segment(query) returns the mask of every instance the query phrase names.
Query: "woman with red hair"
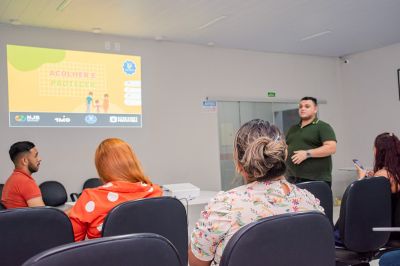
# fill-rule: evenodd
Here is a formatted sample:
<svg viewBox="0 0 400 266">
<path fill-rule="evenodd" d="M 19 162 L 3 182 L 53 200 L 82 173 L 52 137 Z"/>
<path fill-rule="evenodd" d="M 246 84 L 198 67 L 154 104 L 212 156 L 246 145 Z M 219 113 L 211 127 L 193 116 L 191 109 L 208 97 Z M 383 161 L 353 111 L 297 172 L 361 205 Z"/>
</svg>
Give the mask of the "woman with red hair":
<svg viewBox="0 0 400 266">
<path fill-rule="evenodd" d="M 152 197 L 157 197 L 162 195 L 162 190 L 158 185 L 152 184 L 150 180 L 145 176 L 139 161 L 134 152 L 128 144 L 122 140 L 115 138 L 110 138 L 101 142 L 96 151 L 95 156 L 95 163 L 98 174 L 104 185 L 96 188 L 85 189 L 74 206 L 70 211 L 69 215 L 73 228 L 75 241 L 83 240 L 86 236 L 89 238 L 96 238 L 101 237 L 102 225 L 105 218 L 110 210 L 117 205 L 127 201 Z"/>
<path fill-rule="evenodd" d="M 374 167 L 373 171 L 367 171 L 361 168 L 357 165 L 355 165 L 357 169 L 359 179 L 363 179 L 364 177 L 375 176 L 383 176 L 389 179 L 391 185 L 391 189 L 392 193 L 396 193 L 400 192 L 400 142 L 397 136 L 392 133 L 382 133 L 375 138 L 374 145 Z"/>
</svg>

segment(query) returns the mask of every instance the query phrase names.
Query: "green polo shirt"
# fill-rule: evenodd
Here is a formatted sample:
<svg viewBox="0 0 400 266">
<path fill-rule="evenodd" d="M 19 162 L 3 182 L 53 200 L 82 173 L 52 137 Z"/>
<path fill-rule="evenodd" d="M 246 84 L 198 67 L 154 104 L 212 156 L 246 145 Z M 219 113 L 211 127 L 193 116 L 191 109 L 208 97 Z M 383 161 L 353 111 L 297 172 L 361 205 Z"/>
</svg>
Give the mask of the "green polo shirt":
<svg viewBox="0 0 400 266">
<path fill-rule="evenodd" d="M 311 158 L 304 160 L 301 164 L 297 165 L 293 164 L 291 157 L 294 153 L 294 151 L 301 150 L 308 150 L 317 148 L 322 146 L 323 142 L 332 140 L 336 142 L 336 137 L 332 127 L 328 124 L 316 118 L 312 122 L 301 129 L 301 122 L 298 124 L 291 127 L 286 135 L 286 140 L 288 147 L 288 157 L 287 161 L 288 171 L 288 176 L 292 176 L 314 180 L 332 181 L 332 160 L 331 156 L 319 158 Z"/>
</svg>

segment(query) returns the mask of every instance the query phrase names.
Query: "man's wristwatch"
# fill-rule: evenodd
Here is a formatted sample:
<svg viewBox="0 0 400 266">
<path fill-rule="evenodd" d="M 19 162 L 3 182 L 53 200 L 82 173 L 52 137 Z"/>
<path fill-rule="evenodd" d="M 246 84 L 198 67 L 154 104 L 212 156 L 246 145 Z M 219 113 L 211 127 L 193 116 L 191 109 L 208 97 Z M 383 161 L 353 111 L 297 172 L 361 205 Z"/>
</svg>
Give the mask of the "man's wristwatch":
<svg viewBox="0 0 400 266">
<path fill-rule="evenodd" d="M 310 152 L 308 149 L 306 152 L 306 158 L 308 159 L 312 157 Z"/>
</svg>

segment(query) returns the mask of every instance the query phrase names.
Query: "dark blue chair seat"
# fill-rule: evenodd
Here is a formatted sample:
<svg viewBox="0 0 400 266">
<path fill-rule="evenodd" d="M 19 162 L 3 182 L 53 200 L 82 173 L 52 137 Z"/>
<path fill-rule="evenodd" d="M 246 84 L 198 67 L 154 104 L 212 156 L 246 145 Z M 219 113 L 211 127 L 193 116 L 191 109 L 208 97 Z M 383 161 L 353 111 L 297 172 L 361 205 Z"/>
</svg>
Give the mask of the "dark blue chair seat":
<svg viewBox="0 0 400 266">
<path fill-rule="evenodd" d="M 349 185 L 343 195 L 339 218 L 335 226 L 339 233 L 343 245 L 336 247 L 336 259 L 343 264 L 348 265 L 368 262 L 379 257 L 379 250 L 385 246 L 390 236 L 390 232 L 373 232 L 372 227 L 390 227 L 392 223 L 391 218 L 391 197 L 390 184 L 387 178 L 383 177 L 374 177 L 356 181 Z"/>
<path fill-rule="evenodd" d="M 74 237 L 71 223 L 66 214 L 56 208 L 44 207 L 37 207 L 35 208 L 25 208 L 9 209 L 0 211 L 0 265 L 5 266 L 11 266 L 20 265 L 29 258 L 43 251 L 63 244 L 74 242 Z"/>
<path fill-rule="evenodd" d="M 296 185 L 300 188 L 308 190 L 311 193 L 318 199 L 320 200 L 320 204 L 324 209 L 325 213 L 332 225 L 333 225 L 333 200 L 332 191 L 328 184 L 326 182 L 322 181 L 311 181 L 307 182 L 297 183 Z"/>
<path fill-rule="evenodd" d="M 188 247 L 188 235 L 186 210 L 182 203 L 177 198 L 167 197 L 155 197 L 125 202 L 113 208 L 107 216 L 103 224 L 102 231 L 102 236 L 110 236 L 137 233 L 153 233 L 158 234 L 168 239 L 178 250 L 183 265 L 187 265 L 188 257 L 187 253 Z"/>
<path fill-rule="evenodd" d="M 63 245 L 43 252 L 33 257 L 24 263 L 23 266 L 72 266 L 70 265 L 79 266 L 93 265 L 100 266 L 129 265 L 136 266 L 159 266 L 163 265 L 174 266 L 182 266 L 178 253 L 174 246 L 165 238 L 155 234 L 144 233 L 142 234 L 134 234 L 100 238 L 98 239 L 84 241 Z"/>
<path fill-rule="evenodd" d="M 100 186 L 104 184 L 103 183 L 99 178 L 89 178 L 84 182 L 82 192 L 84 189 L 91 188 L 95 188 Z M 78 199 L 81 194 L 82 193 L 71 193 L 70 196 L 71 200 L 74 202 Z"/>
<path fill-rule="evenodd" d="M 335 265 L 335 251 L 332 226 L 330 222 L 324 214 L 319 212 L 305 212 L 303 213 L 290 213 L 268 217 L 252 223 L 245 226 L 235 233 L 226 246 L 221 259 L 220 266 L 242 266 L 246 265 L 257 266 L 273 265 L 274 266 L 331 266 Z"/>
<path fill-rule="evenodd" d="M 46 206 L 51 206 L 55 207 L 63 205 L 67 200 L 67 193 L 65 188 L 60 182 L 56 181 L 45 181 L 39 185 L 40 190 L 41 190 L 43 201 L 44 202 Z"/>
</svg>

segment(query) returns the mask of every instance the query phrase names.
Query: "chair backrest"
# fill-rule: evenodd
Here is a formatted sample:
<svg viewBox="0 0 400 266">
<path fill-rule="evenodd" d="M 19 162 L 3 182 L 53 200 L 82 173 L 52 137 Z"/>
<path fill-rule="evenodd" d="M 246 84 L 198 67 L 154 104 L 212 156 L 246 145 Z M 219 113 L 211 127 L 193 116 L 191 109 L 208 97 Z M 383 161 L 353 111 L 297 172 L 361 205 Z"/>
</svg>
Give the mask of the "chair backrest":
<svg viewBox="0 0 400 266">
<path fill-rule="evenodd" d="M 167 238 L 178 250 L 183 265 L 187 264 L 188 235 L 186 210 L 183 205 L 178 199 L 170 197 L 158 197 L 154 198 L 149 198 L 125 202 L 115 207 L 110 211 L 105 220 L 102 227 L 102 236 L 110 236 L 135 233 L 155 233 Z"/>
<path fill-rule="evenodd" d="M 373 227 L 391 227 L 391 193 L 389 180 L 384 177 L 373 177 L 355 181 L 349 185 L 343 195 L 339 218 L 336 226 L 338 227 L 341 239 L 345 247 L 350 250 L 361 253 L 375 251 L 387 243 L 390 233 L 388 232 L 377 232 L 371 231 Z"/>
<path fill-rule="evenodd" d="M 398 193 L 392 194 L 392 226 L 396 227 L 400 227 L 400 192 L 396 192 Z"/>
<path fill-rule="evenodd" d="M 3 188 L 4 188 L 4 184 L 0 184 L 0 210 L 2 210 L 6 209 L 6 208 L 1 201 Z"/>
<path fill-rule="evenodd" d="M 103 185 L 102 181 L 98 178 L 90 178 L 86 180 L 83 185 L 83 190 L 89 188 L 95 188 L 100 186 Z"/>
<path fill-rule="evenodd" d="M 84 182 L 82 190 L 89 188 L 95 188 L 100 186 L 103 185 L 102 181 L 98 178 L 89 178 Z M 73 202 L 74 202 L 80 197 L 81 193 L 70 193 L 70 197 Z"/>
<path fill-rule="evenodd" d="M 61 211 L 57 209 L 48 207 L 38 207 L 34 208 L 23 208 L 11 209 L 0 211 L 0 265 L 5 266 L 11 266 L 20 265 L 29 258 L 47 249 L 64 244 L 73 242 L 74 238 L 72 226 L 68 217 Z"/>
<path fill-rule="evenodd" d="M 325 213 L 329 220 L 332 224 L 333 226 L 333 200 L 332 191 L 328 184 L 326 182 L 322 181 L 308 181 L 310 182 L 306 182 L 295 184 L 300 188 L 305 189 L 312 193 L 316 198 L 320 200 L 320 204 L 324 209 Z"/>
<path fill-rule="evenodd" d="M 160 266 L 158 265 L 179 266 L 183 266 L 180 262 L 179 256 L 174 246 L 165 238 L 155 234 L 144 233 L 142 234 L 135 234 L 107 237 L 64 245 L 46 251 L 33 257 L 24 263 L 23 266 L 51 266 L 55 265 L 59 266 L 82 265 L 110 266 L 117 265 Z"/>
<path fill-rule="evenodd" d="M 2 197 L 2 193 L 4 186 L 4 184 L 0 184 L 0 201 Z"/>
<path fill-rule="evenodd" d="M 396 192 L 398 193 L 392 194 L 392 227 L 400 227 L 400 192 Z M 400 232 L 392 232 L 390 235 L 390 240 L 388 244 L 388 246 L 390 246 L 398 248 L 400 247 Z"/>
<path fill-rule="evenodd" d="M 63 185 L 59 182 L 55 181 L 46 181 L 42 183 L 41 183 L 39 187 L 41 191 L 43 200 L 46 206 L 52 206 L 54 207 L 62 205 L 67 201 L 67 194 L 66 190 Z"/>
<path fill-rule="evenodd" d="M 333 229 L 327 217 L 323 214 L 319 212 L 305 212 L 303 213 L 290 213 L 267 217 L 246 225 L 233 235 L 224 249 L 220 264 L 220 266 L 241 266 L 245 265 L 260 266 L 268 265 L 281 266 L 293 265 L 300 266 L 331 266 L 335 265 L 335 251 L 333 235 Z"/>
</svg>

